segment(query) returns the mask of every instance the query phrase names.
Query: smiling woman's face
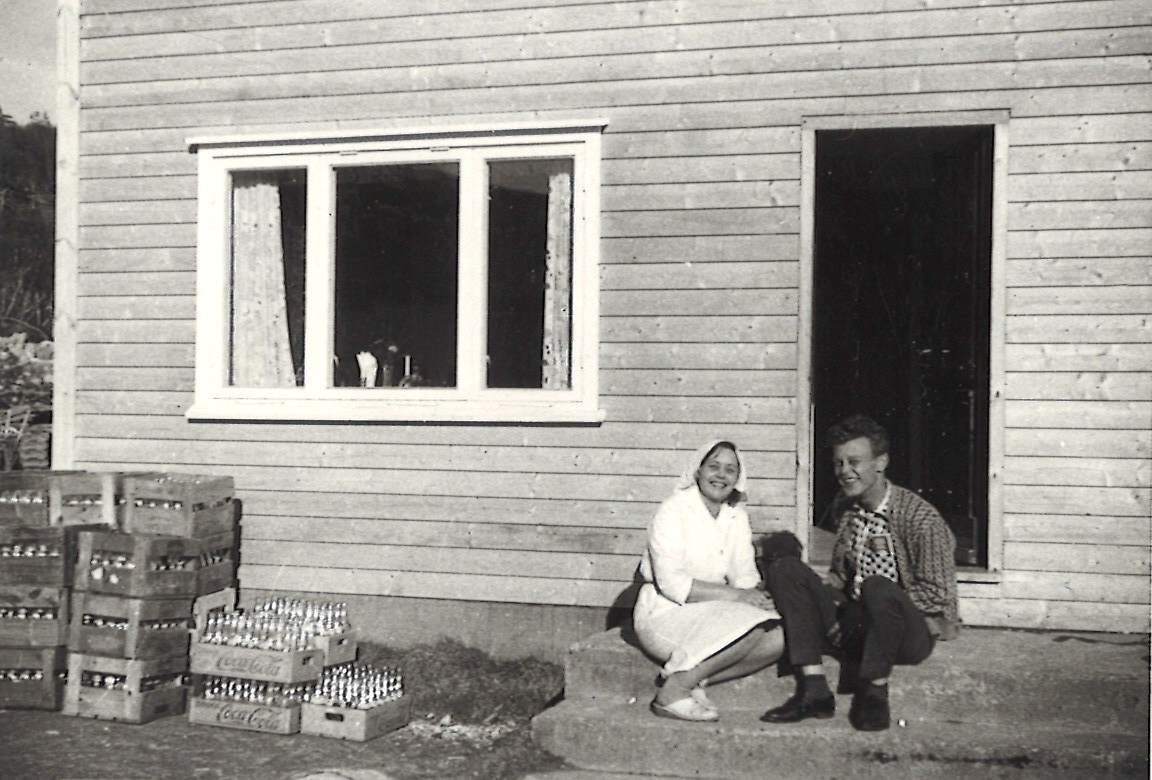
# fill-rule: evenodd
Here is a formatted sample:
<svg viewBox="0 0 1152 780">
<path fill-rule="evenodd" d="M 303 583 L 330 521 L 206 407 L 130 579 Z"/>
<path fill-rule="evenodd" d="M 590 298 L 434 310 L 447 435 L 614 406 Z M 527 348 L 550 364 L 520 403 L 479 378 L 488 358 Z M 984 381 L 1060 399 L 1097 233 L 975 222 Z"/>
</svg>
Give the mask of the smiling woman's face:
<svg viewBox="0 0 1152 780">
<path fill-rule="evenodd" d="M 734 451 L 727 447 L 720 447 L 706 457 L 696 472 L 696 481 L 705 502 L 714 513 L 718 511 L 720 506 L 731 494 L 740 475 L 739 462 Z"/>
</svg>

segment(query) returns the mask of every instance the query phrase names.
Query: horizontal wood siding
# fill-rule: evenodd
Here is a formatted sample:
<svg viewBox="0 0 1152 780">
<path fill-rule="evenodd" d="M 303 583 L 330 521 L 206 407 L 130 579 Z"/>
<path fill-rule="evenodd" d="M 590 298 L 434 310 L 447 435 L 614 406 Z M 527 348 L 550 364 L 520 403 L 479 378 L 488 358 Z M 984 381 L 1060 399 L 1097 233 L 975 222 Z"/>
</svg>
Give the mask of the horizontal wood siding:
<svg viewBox="0 0 1152 780">
<path fill-rule="evenodd" d="M 752 475 L 751 515 L 757 531 L 795 527 L 798 375 L 801 125 L 804 117 L 923 113 L 996 109 L 1010 112 L 1007 169 L 1002 534 L 1004 571 L 994 581 L 963 583 L 963 613 L 971 623 L 1147 631 L 1152 442 L 1152 17 L 1144 0 L 1009 1 L 1005 0 L 866 0 L 683 2 L 672 0 L 495 0 L 481 4 L 458 0 L 233 0 L 82 0 L 75 452 L 78 467 L 164 468 L 234 474 L 244 506 L 243 586 L 251 588 L 596 606 L 615 604 L 630 582 L 647 522 L 691 448 L 718 434 L 745 447 Z M 196 161 L 184 142 L 191 136 L 377 128 L 607 117 L 603 159 L 600 383 L 606 420 L 600 427 L 222 424 L 185 422 L 193 386 Z"/>
</svg>

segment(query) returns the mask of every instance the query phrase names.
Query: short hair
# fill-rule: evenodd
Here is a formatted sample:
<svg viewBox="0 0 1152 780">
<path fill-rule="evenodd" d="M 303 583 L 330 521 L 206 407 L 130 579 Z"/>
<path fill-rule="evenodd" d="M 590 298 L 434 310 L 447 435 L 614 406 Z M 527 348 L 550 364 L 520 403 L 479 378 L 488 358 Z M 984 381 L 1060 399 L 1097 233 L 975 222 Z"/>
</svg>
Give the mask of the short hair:
<svg viewBox="0 0 1152 780">
<path fill-rule="evenodd" d="M 861 414 L 855 414 L 831 426 L 828 430 L 826 436 L 826 443 L 829 449 L 858 438 L 867 438 L 870 444 L 873 456 L 878 457 L 889 453 L 889 436 L 885 428 L 869 417 Z"/>
</svg>

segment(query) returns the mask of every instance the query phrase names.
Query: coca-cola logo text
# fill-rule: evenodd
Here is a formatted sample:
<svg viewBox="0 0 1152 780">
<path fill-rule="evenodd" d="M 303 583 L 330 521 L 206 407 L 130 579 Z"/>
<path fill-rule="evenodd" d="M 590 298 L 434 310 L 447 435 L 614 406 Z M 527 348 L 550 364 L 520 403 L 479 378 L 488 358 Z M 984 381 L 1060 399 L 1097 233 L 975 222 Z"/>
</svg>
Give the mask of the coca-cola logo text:
<svg viewBox="0 0 1152 780">
<path fill-rule="evenodd" d="M 268 656 L 245 656 L 230 654 L 224 654 L 217 658 L 216 668 L 220 671 L 238 673 L 236 676 L 252 676 L 275 677 L 280 675 L 283 660 Z"/>
<path fill-rule="evenodd" d="M 267 730 L 276 730 L 278 726 L 278 713 L 268 708 L 263 707 L 247 708 L 222 705 L 215 715 L 218 722 L 244 724 L 254 729 Z"/>
</svg>

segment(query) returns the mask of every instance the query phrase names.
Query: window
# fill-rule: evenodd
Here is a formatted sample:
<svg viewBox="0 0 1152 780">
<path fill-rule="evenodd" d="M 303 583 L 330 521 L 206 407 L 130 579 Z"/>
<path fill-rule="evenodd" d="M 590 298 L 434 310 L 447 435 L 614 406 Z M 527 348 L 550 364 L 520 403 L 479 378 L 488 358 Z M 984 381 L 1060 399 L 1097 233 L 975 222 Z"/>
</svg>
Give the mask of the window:
<svg viewBox="0 0 1152 780">
<path fill-rule="evenodd" d="M 199 160 L 196 399 L 187 416 L 194 419 L 307 419 L 330 420 L 594 422 L 600 419 L 597 403 L 599 147 L 603 123 L 569 124 L 323 137 L 191 139 Z"/>
</svg>

